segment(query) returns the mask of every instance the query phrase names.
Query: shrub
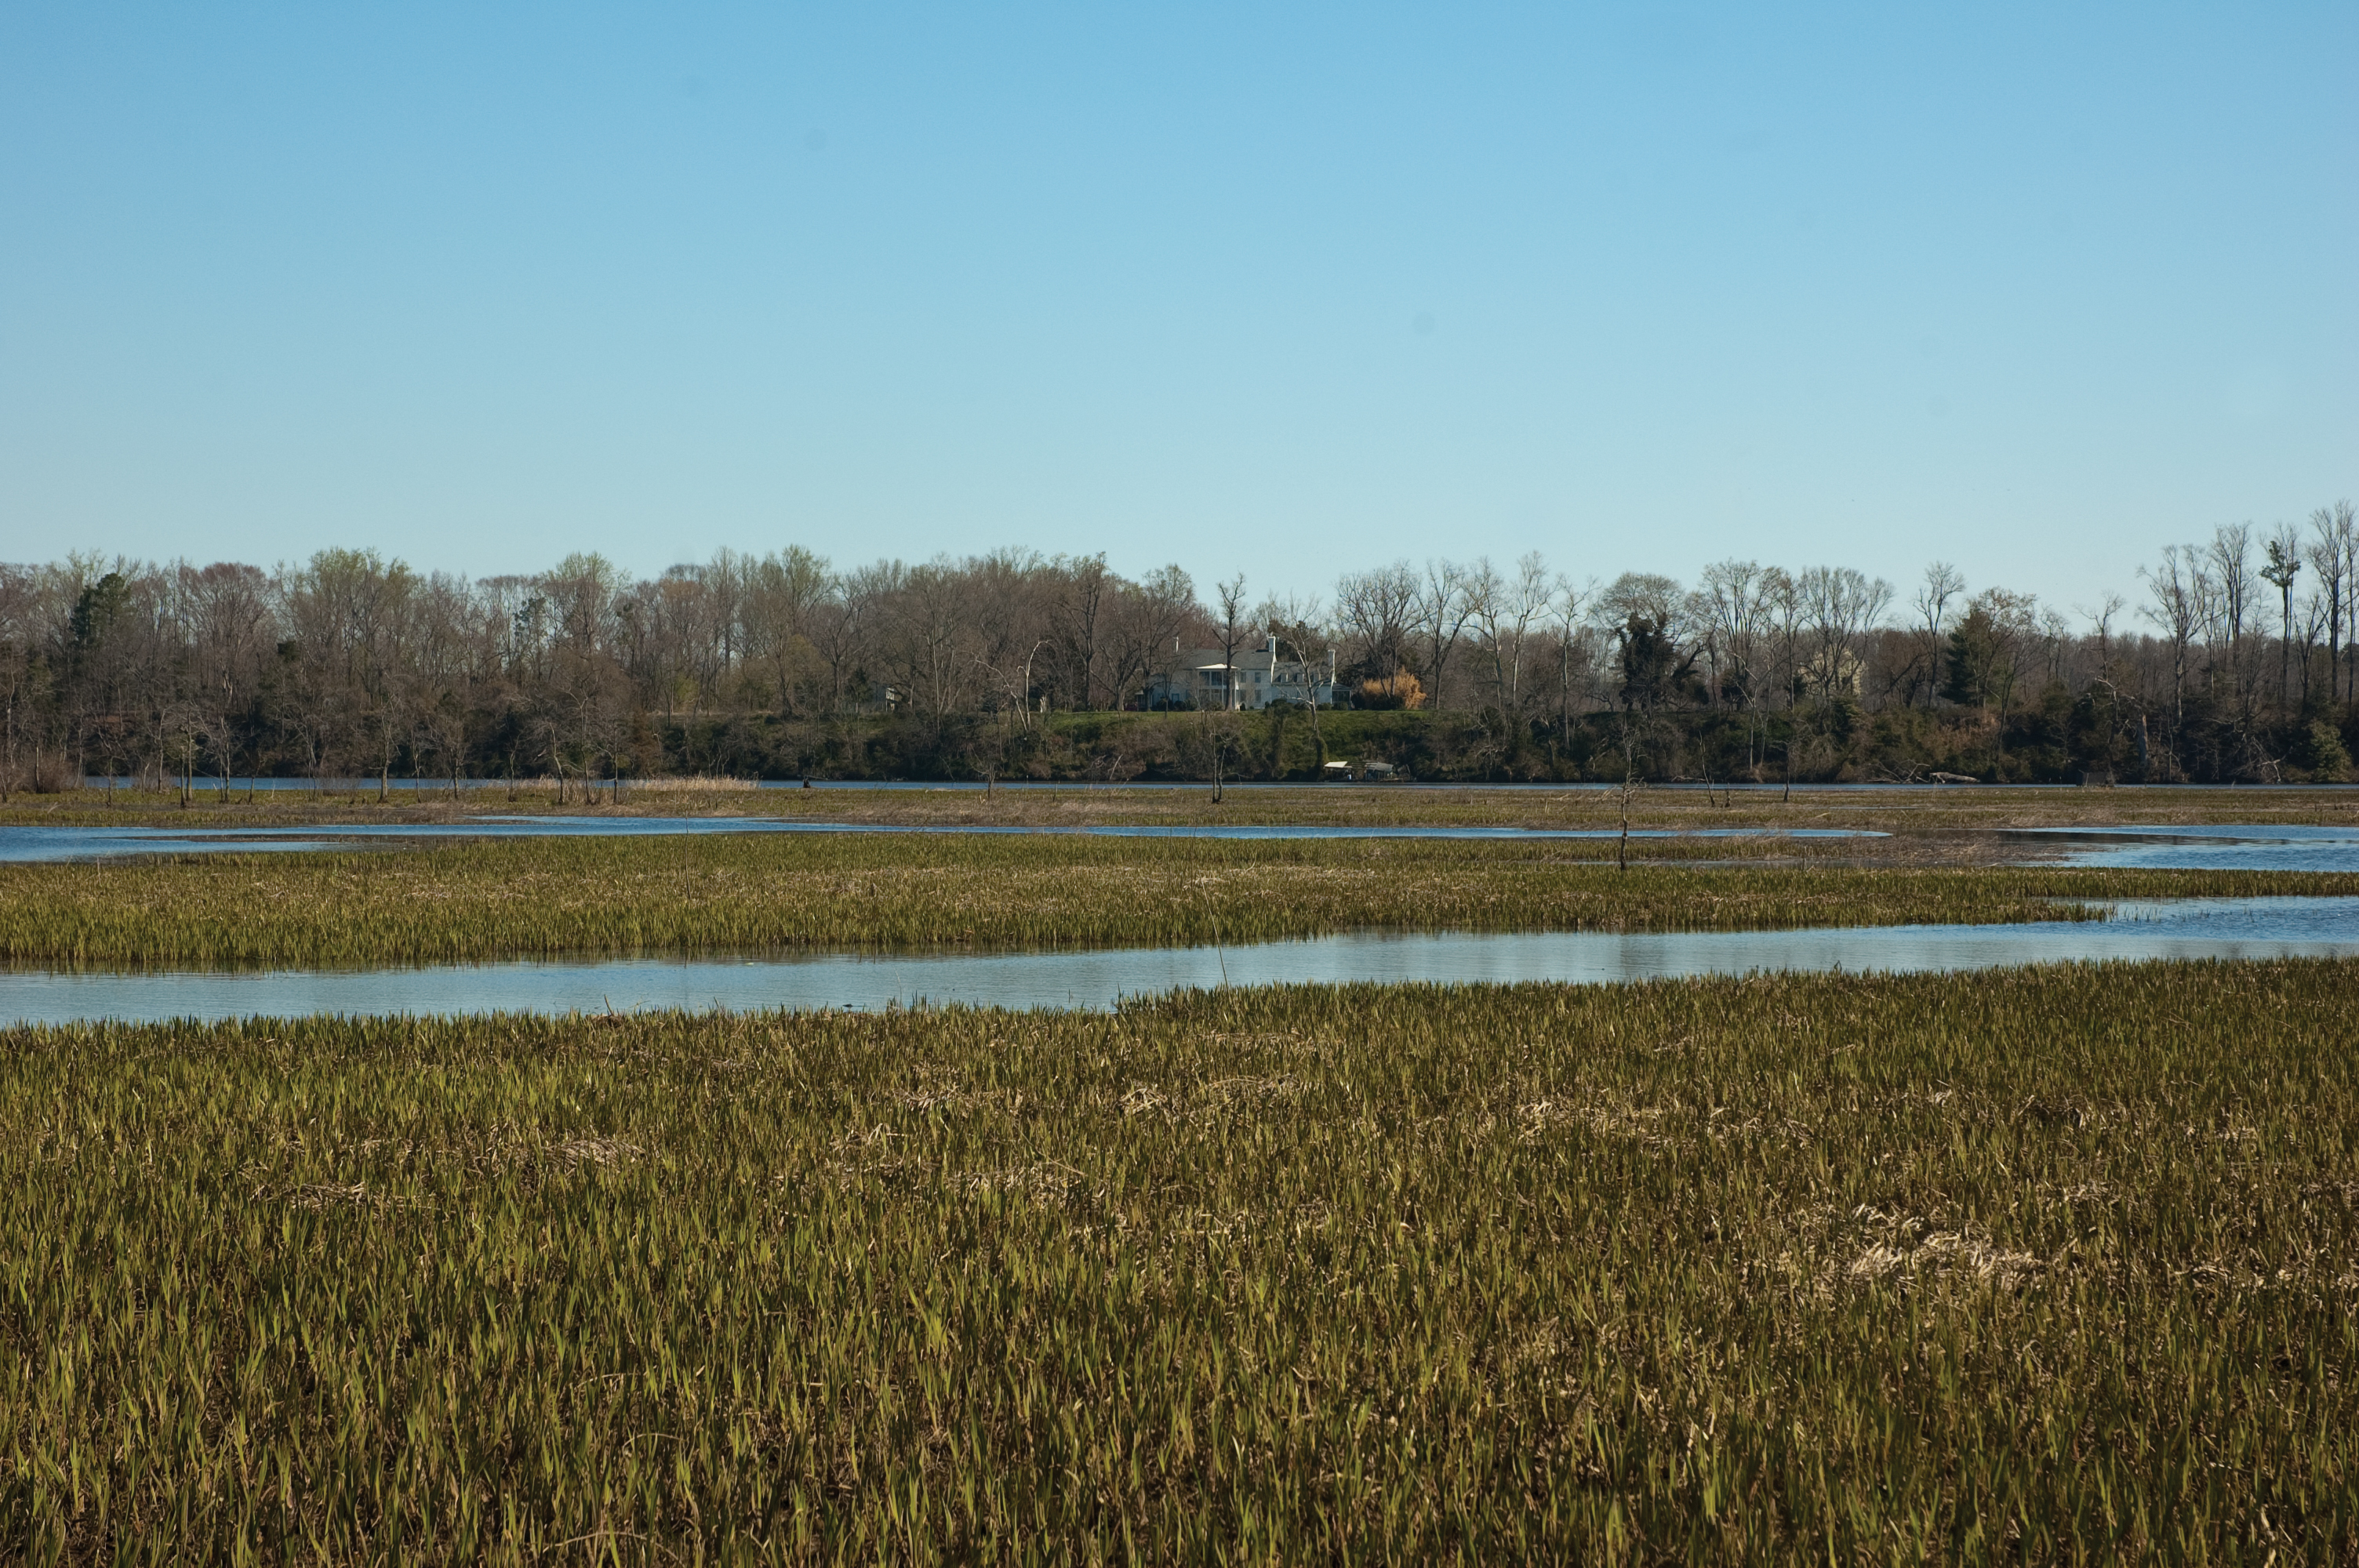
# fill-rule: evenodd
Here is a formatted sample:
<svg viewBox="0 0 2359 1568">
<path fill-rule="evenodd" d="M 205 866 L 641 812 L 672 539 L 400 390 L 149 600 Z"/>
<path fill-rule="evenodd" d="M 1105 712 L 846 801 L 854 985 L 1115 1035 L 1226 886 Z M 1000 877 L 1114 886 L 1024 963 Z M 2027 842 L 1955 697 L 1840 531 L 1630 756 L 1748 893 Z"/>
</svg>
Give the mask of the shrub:
<svg viewBox="0 0 2359 1568">
<path fill-rule="evenodd" d="M 2310 724 L 2299 748 L 2300 759 L 2314 782 L 2334 783 L 2346 781 L 2351 775 L 2351 760 L 2339 731 L 2331 724 L 2321 719 Z"/>
<path fill-rule="evenodd" d="M 1386 709 L 1419 708 L 1425 705 L 1425 694 L 1418 676 L 1402 669 L 1387 678 L 1364 680 L 1360 684 L 1357 701 L 1363 708 Z"/>
</svg>

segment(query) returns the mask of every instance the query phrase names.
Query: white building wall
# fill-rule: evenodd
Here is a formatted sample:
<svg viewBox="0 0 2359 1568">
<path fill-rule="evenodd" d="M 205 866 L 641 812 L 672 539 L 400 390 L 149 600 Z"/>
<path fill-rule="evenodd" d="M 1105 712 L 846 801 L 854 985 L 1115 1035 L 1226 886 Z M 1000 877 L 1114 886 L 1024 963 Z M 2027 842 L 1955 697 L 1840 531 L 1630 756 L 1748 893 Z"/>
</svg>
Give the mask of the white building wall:
<svg viewBox="0 0 2359 1568">
<path fill-rule="evenodd" d="M 1333 658 L 1307 666 L 1299 661 L 1280 659 L 1276 653 L 1273 640 L 1257 648 L 1238 650 L 1231 668 L 1219 648 L 1177 650 L 1149 681 L 1146 699 L 1150 708 L 1184 702 L 1195 708 L 1229 708 L 1235 710 L 1260 710 L 1275 699 L 1332 706 L 1334 700 Z"/>
</svg>

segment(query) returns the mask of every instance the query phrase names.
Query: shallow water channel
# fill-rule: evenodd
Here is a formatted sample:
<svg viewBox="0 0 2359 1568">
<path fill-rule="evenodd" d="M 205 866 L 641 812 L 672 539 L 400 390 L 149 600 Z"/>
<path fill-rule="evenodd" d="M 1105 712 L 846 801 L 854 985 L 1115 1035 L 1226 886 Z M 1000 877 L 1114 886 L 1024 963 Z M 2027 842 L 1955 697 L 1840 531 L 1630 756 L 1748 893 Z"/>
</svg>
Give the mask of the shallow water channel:
<svg viewBox="0 0 2359 1568">
<path fill-rule="evenodd" d="M 753 957 L 533 961 L 352 971 L 140 972 L 0 972 L 0 1024 L 321 1014 L 370 1015 L 727 1009 L 837 1010 L 957 1003 L 1026 1008 L 1110 1008 L 1124 999 L 1182 989 L 1301 982 L 1598 982 L 1778 971 L 1951 971 L 2036 963 L 2139 959 L 2359 957 L 2359 897 L 2122 902 L 2108 921 L 1793 930 L 1757 933 L 1353 935 L 1242 946 L 979 954 L 804 953 Z"/>
<path fill-rule="evenodd" d="M 2061 853 L 2060 860 L 2067 864 L 2123 868 L 2359 872 L 2359 826 L 2276 825 L 2198 826 L 2045 828 L 2011 830 L 2006 836 L 2019 843 Z"/>
<path fill-rule="evenodd" d="M 605 817 L 484 815 L 456 824 L 365 824 L 248 828 L 0 826 L 0 863 L 84 862 L 128 857 L 199 853 L 321 851 L 406 843 L 421 846 L 467 840 L 576 838 L 832 834 L 1049 836 L 1234 840 L 1351 839 L 1534 840 L 1615 838 L 1619 829 L 1410 825 L 1359 826 L 1279 824 L 1031 826 L 872 824 L 752 817 Z M 2021 861 L 2160 869 L 2359 872 L 2359 823 L 2350 826 L 2244 825 L 1999 829 Z M 1747 827 L 1631 830 L 1638 840 L 1785 838 L 1815 841 L 1889 838 L 1873 829 Z"/>
</svg>

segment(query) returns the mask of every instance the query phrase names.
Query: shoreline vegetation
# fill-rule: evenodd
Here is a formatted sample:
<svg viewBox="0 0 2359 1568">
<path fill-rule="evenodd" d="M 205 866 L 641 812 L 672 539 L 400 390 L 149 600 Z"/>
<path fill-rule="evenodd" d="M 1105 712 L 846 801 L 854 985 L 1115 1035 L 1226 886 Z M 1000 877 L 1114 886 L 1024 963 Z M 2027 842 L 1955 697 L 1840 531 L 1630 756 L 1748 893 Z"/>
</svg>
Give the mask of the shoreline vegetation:
<svg viewBox="0 0 2359 1568">
<path fill-rule="evenodd" d="M 1178 995 L 1102 1015 L 951 1010 L 878 1014 L 289 1022 L 0 1030 L 0 1530 L 33 1561 L 264 1557 L 1288 1561 L 2332 1560 L 2359 1529 L 2359 1072 L 2347 1022 L 2359 962 L 2032 968 L 1968 976 L 1795 976 L 1582 988 L 1311 988 Z"/>
<path fill-rule="evenodd" d="M 340 547 L 276 566 L 99 558 L 0 565 L 0 799 L 98 773 L 185 780 L 201 773 L 561 776 L 584 788 L 616 776 L 695 773 L 857 778 L 1320 778 L 1339 759 L 1430 779 L 1593 781 L 1694 778 L 1845 782 L 1959 775 L 2017 782 L 2347 782 L 2359 727 L 2359 514 L 2345 501 L 2312 513 L 2307 529 L 2220 526 L 2206 544 L 2168 546 L 2142 570 L 2138 609 L 2116 596 L 2073 614 L 1934 561 L 1908 589 L 1847 567 L 1718 560 L 1690 584 L 1649 572 L 1577 581 L 1541 559 L 1365 563 L 1337 577 L 1330 598 L 1253 598 L 1243 572 L 1205 596 L 1176 563 L 1131 579 L 1098 556 L 1047 557 L 1024 548 L 840 568 L 799 545 L 756 557 L 728 550 L 641 579 L 598 554 L 572 554 L 543 572 L 478 579 Z"/>
<path fill-rule="evenodd" d="M 1723 863 L 1731 846 L 1715 840 L 1648 845 L 1722 864 L 1653 858 L 1617 871 L 1614 841 L 1136 839 L 1048 836 L 735 835 L 478 841 L 393 852 L 211 854 L 81 864 L 0 865 L 0 963 L 131 967 L 341 966 L 655 952 L 747 952 L 802 948 L 1094 948 L 1251 942 L 1363 930 L 1729 930 L 2097 918 L 2081 901 L 2155 897 L 2359 893 L 2359 876 L 2311 873 Z"/>
<path fill-rule="evenodd" d="M 578 784 L 560 791 L 553 781 L 467 780 L 463 789 L 392 789 L 382 801 L 375 780 L 332 782 L 328 788 L 229 792 L 201 786 L 185 801 L 172 789 L 84 789 L 41 796 L 20 795 L 0 808 L 0 826 L 220 827 L 384 823 L 456 824 L 482 816 L 726 816 L 905 826 L 1275 825 L 1613 827 L 1626 806 L 1620 789 L 1599 787 L 1359 784 L 1274 785 L 1235 789 L 1220 799 L 1203 784 L 972 786 L 760 788 L 750 779 L 625 779 L 619 795 L 607 784 L 586 802 Z M 2359 786 L 2125 786 L 2114 788 L 1976 786 L 1872 789 L 1793 787 L 1789 800 L 1777 790 L 1637 785 L 1625 801 L 1632 827 L 1655 828 L 1846 827 L 1918 836 L 2055 827 L 2327 824 L 2359 827 Z"/>
</svg>

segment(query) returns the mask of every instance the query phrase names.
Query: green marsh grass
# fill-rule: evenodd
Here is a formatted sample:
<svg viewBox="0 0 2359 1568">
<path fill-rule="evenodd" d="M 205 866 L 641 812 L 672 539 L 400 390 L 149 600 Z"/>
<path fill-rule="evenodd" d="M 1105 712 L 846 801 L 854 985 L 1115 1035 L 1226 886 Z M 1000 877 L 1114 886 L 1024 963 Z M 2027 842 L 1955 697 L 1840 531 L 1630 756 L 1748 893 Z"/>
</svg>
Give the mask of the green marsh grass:
<svg viewBox="0 0 2359 1568">
<path fill-rule="evenodd" d="M 1599 842 L 1156 840 L 1063 837 L 820 835 L 560 839 L 472 843 L 392 852 L 198 856 L 91 865 L 0 865 L 0 963 L 67 965 L 229 966 L 448 962 L 549 955 L 826 946 L 1107 947 L 1301 937 L 1354 929 L 1745 929 L 2082 917 L 2073 900 L 2168 895 L 2359 892 L 2359 878 L 2275 873 L 2192 873 L 2052 869 L 1864 870 L 1838 865 L 1702 866 L 1648 860 L 1618 872 Z M 1671 856 L 1694 846 L 1654 845 Z"/>
<path fill-rule="evenodd" d="M 2277 963 L 1507 989 L 1310 989 L 1184 995 L 1109 1016 L 984 1012 L 281 1022 L 0 1032 L 0 1541 L 23 1561 L 647 1562 L 2350 1561 L 2359 1513 L 2359 963 Z"/>
</svg>

